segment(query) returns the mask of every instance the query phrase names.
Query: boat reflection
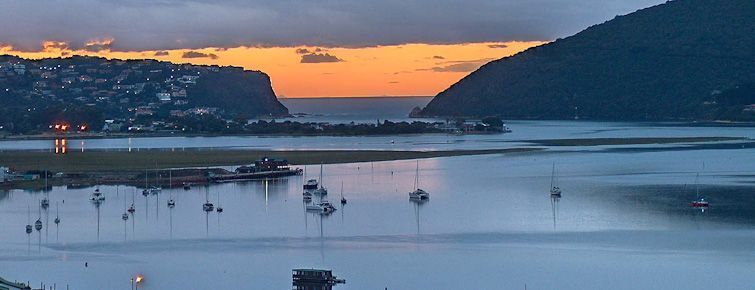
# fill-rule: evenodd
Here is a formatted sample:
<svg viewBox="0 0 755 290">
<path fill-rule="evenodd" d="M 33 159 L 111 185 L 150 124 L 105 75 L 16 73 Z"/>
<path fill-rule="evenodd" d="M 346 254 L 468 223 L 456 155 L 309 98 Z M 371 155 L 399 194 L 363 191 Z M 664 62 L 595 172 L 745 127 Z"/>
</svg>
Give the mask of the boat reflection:
<svg viewBox="0 0 755 290">
<path fill-rule="evenodd" d="M 417 235 L 421 235 L 420 226 L 420 220 L 421 208 L 429 201 L 426 199 L 409 199 L 412 203 L 414 210 L 416 225 L 417 232 L 416 230 Z"/>
<path fill-rule="evenodd" d="M 552 210 L 553 226 L 554 231 L 556 230 L 557 220 L 558 218 L 559 204 L 561 197 L 560 195 L 551 195 L 550 199 L 551 203 Z"/>
</svg>

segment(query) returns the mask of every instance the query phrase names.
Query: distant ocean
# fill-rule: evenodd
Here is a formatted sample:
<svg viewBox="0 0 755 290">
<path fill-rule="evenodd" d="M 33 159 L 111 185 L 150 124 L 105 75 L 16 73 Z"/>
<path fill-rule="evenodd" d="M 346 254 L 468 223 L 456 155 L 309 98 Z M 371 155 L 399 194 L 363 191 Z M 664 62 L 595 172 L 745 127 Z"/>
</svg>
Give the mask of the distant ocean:
<svg viewBox="0 0 755 290">
<path fill-rule="evenodd" d="M 309 115 L 291 119 L 303 119 L 314 122 L 322 121 L 333 122 L 372 122 L 378 119 L 384 120 L 386 119 L 394 121 L 409 120 L 408 115 L 414 107 L 425 107 L 433 97 L 362 97 L 346 98 L 340 97 L 338 98 L 283 98 L 279 100 L 288 108 L 291 114 L 304 113 Z"/>
</svg>

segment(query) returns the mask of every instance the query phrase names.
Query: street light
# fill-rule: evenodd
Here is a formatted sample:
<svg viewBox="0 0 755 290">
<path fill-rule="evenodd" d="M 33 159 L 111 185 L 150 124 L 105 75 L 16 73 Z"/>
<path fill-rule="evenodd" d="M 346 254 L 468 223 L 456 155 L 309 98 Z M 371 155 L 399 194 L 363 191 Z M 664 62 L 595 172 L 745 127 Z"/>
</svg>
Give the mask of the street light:
<svg viewBox="0 0 755 290">
<path fill-rule="evenodd" d="M 131 285 L 131 289 L 134 290 L 134 289 L 138 289 L 138 285 L 142 282 L 144 278 L 141 274 L 137 274 L 136 277 L 134 277 L 130 278 Z"/>
</svg>

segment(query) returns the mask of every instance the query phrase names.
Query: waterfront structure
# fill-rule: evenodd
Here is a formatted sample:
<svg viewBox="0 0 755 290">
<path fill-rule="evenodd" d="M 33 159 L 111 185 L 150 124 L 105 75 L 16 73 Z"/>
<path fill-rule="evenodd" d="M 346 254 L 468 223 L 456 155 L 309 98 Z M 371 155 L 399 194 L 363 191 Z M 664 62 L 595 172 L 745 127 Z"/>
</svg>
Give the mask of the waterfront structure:
<svg viewBox="0 0 755 290">
<path fill-rule="evenodd" d="M 293 290 L 319 290 L 332 289 L 333 286 L 337 284 L 345 284 L 345 279 L 339 279 L 333 275 L 331 270 L 313 269 L 292 269 Z"/>
<path fill-rule="evenodd" d="M 12 282 L 11 282 L 0 277 L 0 290 L 31 290 L 31 287 L 28 286 L 22 283 Z"/>
</svg>

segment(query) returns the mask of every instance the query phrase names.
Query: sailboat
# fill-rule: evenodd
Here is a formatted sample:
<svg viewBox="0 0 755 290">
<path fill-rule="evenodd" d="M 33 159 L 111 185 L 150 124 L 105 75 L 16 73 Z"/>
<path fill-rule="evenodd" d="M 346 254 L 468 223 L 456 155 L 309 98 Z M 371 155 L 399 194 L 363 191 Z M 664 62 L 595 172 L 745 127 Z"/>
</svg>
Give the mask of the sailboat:
<svg viewBox="0 0 755 290">
<path fill-rule="evenodd" d="M 59 224 L 61 220 L 60 221 L 59 214 L 59 206 L 56 201 L 56 219 L 55 217 L 54 222 L 57 226 Z"/>
<path fill-rule="evenodd" d="M 206 201 L 203 205 L 203 211 L 208 212 L 208 213 L 213 211 L 214 209 L 214 204 L 210 203 L 209 200 L 209 186 L 207 186 L 206 189 Z"/>
<path fill-rule="evenodd" d="M 348 202 L 347 201 L 343 195 L 343 182 L 342 180 L 341 189 L 341 193 L 340 191 L 341 199 L 341 204 L 344 205 Z"/>
<path fill-rule="evenodd" d="M 150 193 L 150 191 L 148 183 L 148 171 L 149 170 L 145 169 L 145 186 L 143 191 L 142 192 L 143 196 L 147 197 Z"/>
<path fill-rule="evenodd" d="M 48 195 L 48 174 L 46 170 L 45 172 L 45 186 L 44 191 L 45 189 L 45 195 L 41 201 L 40 204 L 43 209 L 47 209 L 49 206 L 50 205 Z"/>
<path fill-rule="evenodd" d="M 416 170 L 415 177 L 414 186 L 414 190 L 409 193 L 409 195 L 410 199 L 417 200 L 425 200 L 429 199 L 429 193 L 419 188 L 419 160 L 417 160 Z"/>
<path fill-rule="evenodd" d="M 98 203 L 105 200 L 105 197 L 101 192 L 99 188 L 96 188 L 92 195 L 93 196 L 89 199 L 92 201 Z"/>
<path fill-rule="evenodd" d="M 709 206 L 709 202 L 705 200 L 705 198 L 700 196 L 698 178 L 699 180 L 699 172 L 696 176 L 695 182 L 696 186 L 696 199 L 690 202 L 690 206 L 696 208 L 708 208 Z"/>
<path fill-rule="evenodd" d="M 320 171 L 320 181 L 319 188 L 317 188 L 314 192 L 314 194 L 323 196 L 328 194 L 328 193 L 327 189 L 323 186 L 324 182 L 323 181 L 323 165 L 321 162 Z"/>
<path fill-rule="evenodd" d="M 310 211 L 317 212 L 323 215 L 328 215 L 336 211 L 336 208 L 328 201 L 324 199 L 319 203 L 317 204 L 307 205 L 305 210 Z"/>
<path fill-rule="evenodd" d="M 37 221 L 36 221 L 34 226 L 35 230 L 39 231 L 43 228 L 43 224 L 41 220 L 41 207 L 39 210 L 39 217 Z"/>
<path fill-rule="evenodd" d="M 562 193 L 562 192 L 559 186 L 558 188 L 557 181 L 555 175 L 555 162 L 553 163 L 551 180 L 550 191 L 550 195 L 556 197 L 560 197 Z"/>
<path fill-rule="evenodd" d="M 170 193 L 170 198 L 167 203 L 168 208 L 174 208 L 175 206 L 175 202 L 172 196 L 172 189 Z M 169 188 L 173 187 L 172 186 L 172 171 L 173 170 L 169 171 Z"/>
<path fill-rule="evenodd" d="M 135 212 L 134 197 L 134 193 L 132 190 L 132 201 L 131 206 L 126 210 L 131 214 L 133 214 Z"/>
<path fill-rule="evenodd" d="M 127 221 L 129 218 L 129 212 L 127 208 L 126 210 L 122 215 L 122 219 L 123 221 Z M 124 208 L 126 208 L 126 198 L 124 195 Z"/>
<path fill-rule="evenodd" d="M 218 192 L 218 205 L 216 209 L 216 212 L 221 213 L 224 211 L 224 210 L 220 204 L 220 192 Z"/>
<path fill-rule="evenodd" d="M 31 224 L 30 210 L 30 206 L 27 206 L 27 222 L 28 222 L 25 228 L 25 230 L 27 234 L 31 234 L 33 229 L 33 227 Z"/>
</svg>

